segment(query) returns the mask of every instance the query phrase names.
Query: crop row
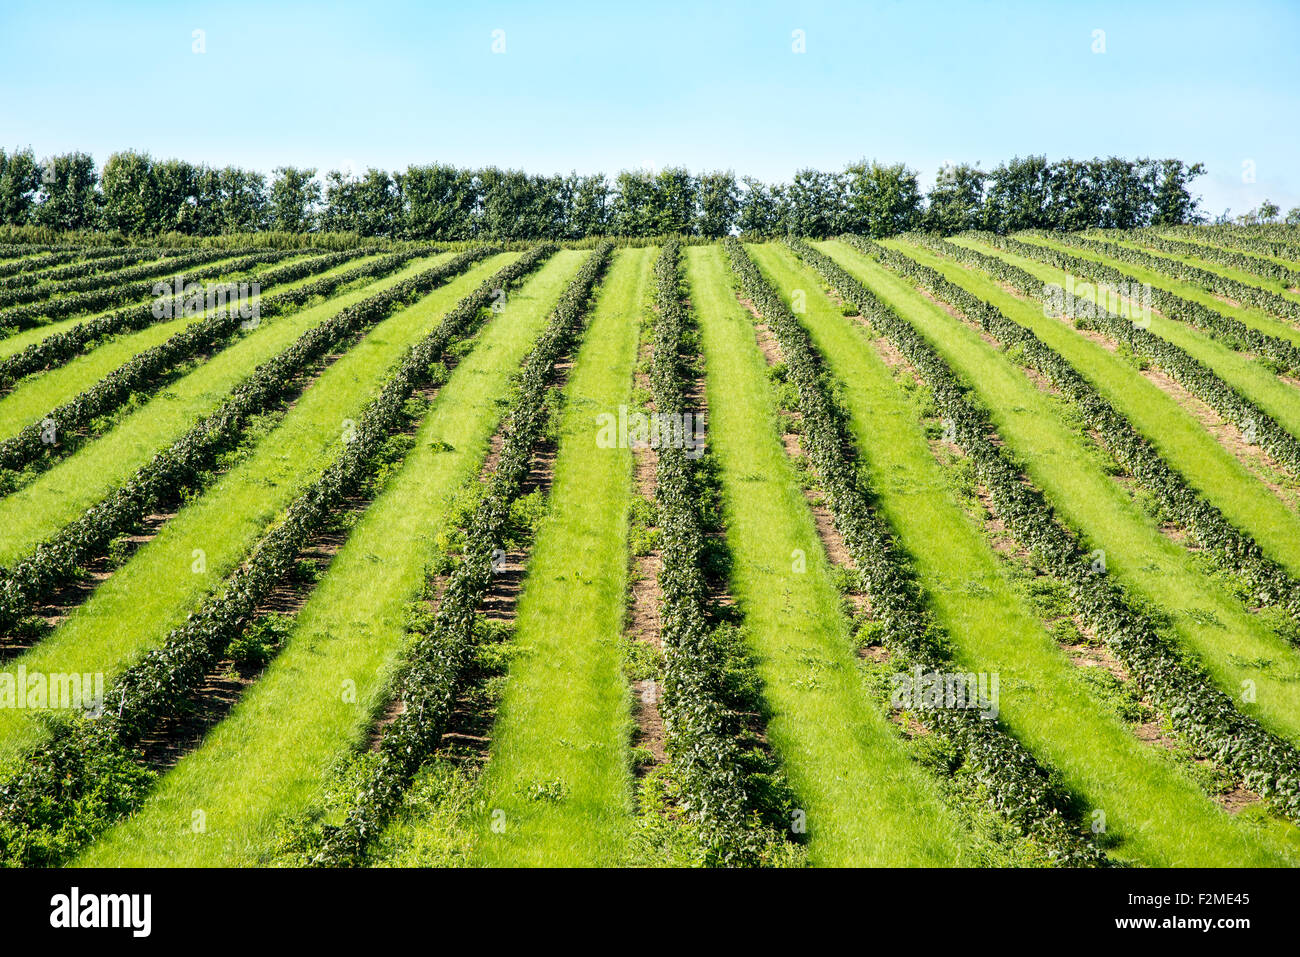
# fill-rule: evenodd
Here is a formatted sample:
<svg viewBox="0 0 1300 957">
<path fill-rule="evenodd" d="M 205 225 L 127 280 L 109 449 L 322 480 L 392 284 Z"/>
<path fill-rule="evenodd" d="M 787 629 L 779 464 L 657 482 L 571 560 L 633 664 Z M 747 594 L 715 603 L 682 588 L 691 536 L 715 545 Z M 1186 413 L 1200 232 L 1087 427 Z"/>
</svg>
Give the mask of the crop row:
<svg viewBox="0 0 1300 957">
<path fill-rule="evenodd" d="M 23 288 L 33 288 L 43 284 L 75 279 L 110 272 L 128 267 L 147 259 L 151 260 L 176 255 L 175 251 L 166 252 L 156 249 L 126 249 L 113 256 L 86 259 L 48 270 L 26 272 L 0 279 L 0 291 Z M 45 291 L 49 292 L 49 286 L 41 286 Z"/>
<path fill-rule="evenodd" d="M 219 250 L 202 250 L 175 256 L 165 263 L 151 262 L 101 274 L 95 273 L 72 278 L 55 283 L 41 283 L 26 287 L 11 288 L 0 290 L 0 309 L 31 303 L 46 302 L 58 298 L 102 290 L 157 276 L 161 272 L 173 266 L 200 265 L 223 257 Z"/>
<path fill-rule="evenodd" d="M 155 305 L 170 308 L 171 315 L 180 315 L 188 296 L 183 294 L 163 300 L 131 306 L 84 321 L 64 331 L 52 334 L 0 361 L 0 390 L 11 388 L 22 377 L 62 365 L 109 336 L 145 328 L 159 320 Z M 283 308 L 326 293 L 344 283 L 371 276 L 384 274 L 412 257 L 407 254 L 395 254 L 384 259 L 384 269 L 375 263 L 349 271 L 337 282 L 329 278 L 302 288 L 259 299 L 259 307 L 264 314 L 268 308 Z M 311 273 L 330 269 L 359 253 L 344 251 L 287 264 L 257 274 L 251 279 L 264 289 L 295 280 Z M 222 269 L 236 274 L 261 264 L 262 256 L 250 256 L 229 264 Z"/>
<path fill-rule="evenodd" d="M 163 342 L 136 355 L 79 394 L 9 438 L 0 442 L 0 469 L 19 470 L 43 457 L 55 457 L 67 448 L 48 442 L 50 422 L 59 434 L 71 434 L 86 428 L 95 420 L 114 411 L 143 390 L 161 385 L 160 375 L 176 369 L 188 360 L 234 336 L 246 321 L 239 311 L 229 308 L 190 325 Z M 346 281 L 386 274 L 402 266 L 412 255 L 408 253 L 393 255 L 339 275 L 325 277 L 303 287 L 259 300 L 259 316 L 266 319 L 312 298 L 330 294 Z M 312 263 L 324 270 L 352 257 L 353 253 L 335 253 L 304 263 L 282 267 L 287 278 L 268 280 L 268 286 L 295 279 Z"/>
<path fill-rule="evenodd" d="M 1194 240 L 1207 241 L 1217 247 L 1225 247 L 1259 255 L 1300 262 L 1300 243 L 1254 230 L 1246 231 L 1230 226 L 1184 226 L 1161 227 L 1163 231 Z"/>
<path fill-rule="evenodd" d="M 358 493 L 387 459 L 379 454 L 407 417 L 406 403 L 417 386 L 441 374 L 439 364 L 449 346 L 472 331 L 496 289 L 506 288 L 523 274 L 518 260 L 504 268 L 458 304 L 431 333 L 409 350 L 358 420 L 358 426 L 336 459 L 290 503 L 283 518 L 263 537 L 245 563 L 230 576 L 221 591 L 211 597 L 162 643 L 119 676 L 105 694 L 110 705 L 100 717 L 75 722 L 26 758 L 21 771 L 6 783 L 0 803 L 0 818 L 20 834 L 11 844 L 25 843 L 22 824 L 31 820 L 47 831 L 60 827 L 57 814 L 32 814 L 52 787 L 61 791 L 60 806 L 75 806 L 89 782 L 86 769 L 101 762 L 103 753 L 115 754 L 119 762 L 129 761 L 133 748 L 166 716 L 174 713 L 200 686 L 230 644 L 250 624 L 259 605 L 294 566 L 297 555 L 348 498 Z M 107 824 L 112 815 L 102 815 L 82 827 L 88 830 Z M 127 794 L 105 802 L 116 807 L 128 806 L 133 796 Z M 97 801 L 106 801 L 103 784 L 95 784 Z M 542 255 L 526 258 L 525 267 L 541 262 Z M 59 849 L 65 853 L 73 842 L 65 838 Z"/>
<path fill-rule="evenodd" d="M 704 573 L 708 539 L 701 507 L 700 461 L 681 446 L 665 442 L 657 451 L 656 499 L 661 540 L 661 638 L 665 657 L 662 679 L 662 701 L 667 750 L 675 766 L 683 796 L 682 809 L 699 826 L 707 864 L 750 867 L 760 862 L 764 849 L 775 838 L 759 826 L 757 787 L 746 772 L 744 720 L 725 698 L 727 660 L 720 654 L 708 613 L 710 590 Z M 654 266 L 656 311 L 650 381 L 656 414 L 679 414 L 688 408 L 683 348 L 691 324 L 680 286 L 680 242 L 668 240 Z"/>
<path fill-rule="evenodd" d="M 1300 441 L 1259 406 L 1223 380 L 1208 366 L 1193 357 L 1180 347 L 1120 315 L 1090 300 L 1075 298 L 1066 303 L 1062 297 L 1065 314 L 1076 317 L 1076 325 L 1082 329 L 1094 329 L 1127 346 L 1136 354 L 1151 361 L 1225 418 L 1253 437 L 1254 441 L 1280 465 L 1300 477 Z M 957 261 L 978 267 L 1031 298 L 1040 299 L 1065 293 L 1050 294 L 1046 285 L 1022 269 L 997 257 L 921 234 L 910 234 L 909 238 Z"/>
<path fill-rule="evenodd" d="M 547 400 L 556 363 L 572 350 L 581 337 L 593 290 L 607 266 L 613 246 L 604 242 L 592 252 L 562 295 L 538 341 L 523 362 L 518 378 L 518 391 L 506 418 L 505 437 L 492 477 L 467 524 L 462 560 L 451 572 L 428 630 L 415 633 L 391 683 L 391 698 L 403 700 L 405 707 L 384 730 L 376 763 L 367 769 L 365 781 L 341 824 L 327 826 L 310 862 L 316 866 L 338 866 L 358 863 L 366 847 L 399 804 L 409 782 L 440 741 L 474 655 L 476 613 L 493 580 L 493 552 L 500 548 L 511 517 L 511 506 L 522 490 L 535 450 L 545 433 L 549 415 Z"/>
<path fill-rule="evenodd" d="M 995 430 L 986 412 L 974 404 L 952 369 L 919 332 L 829 257 L 797 241 L 794 245 L 846 302 L 851 303 L 902 352 L 930 388 L 935 404 L 950 425 L 955 444 L 964 449 L 989 495 L 996 514 L 1050 575 L 1065 584 L 1080 615 L 1121 661 L 1172 724 L 1199 751 L 1242 779 L 1246 787 L 1272 800 L 1287 817 L 1300 821 L 1300 751 L 1238 710 L 1231 698 L 1215 687 L 1208 676 L 1179 649 L 1159 635 L 1151 619 L 1136 608 L 1113 577 L 1097 572 L 1075 533 L 1068 529 L 1040 489 L 1031 484 L 1008 450 L 994 441 Z"/>
<path fill-rule="evenodd" d="M 489 247 L 467 251 L 346 308 L 305 332 L 292 345 L 258 368 L 234 389 L 226 401 L 143 467 L 114 492 L 36 548 L 32 554 L 9 569 L 0 570 L 0 635 L 9 632 L 28 612 L 31 602 L 61 583 L 72 580 L 87 561 L 103 553 L 113 539 L 129 531 L 156 504 L 180 489 L 200 483 L 221 453 L 235 446 L 248 422 L 294 390 L 295 379 L 342 342 L 387 317 L 400 306 L 436 288 L 480 258 L 494 251 Z M 538 246 L 510 265 L 529 269 L 550 250 Z"/>
<path fill-rule="evenodd" d="M 7 277 L 20 273 L 54 267 L 80 259 L 111 255 L 119 251 L 114 247 L 98 247 L 94 249 L 82 249 L 63 247 L 12 247 L 0 247 L 0 254 L 18 256 L 14 260 L 0 263 L 0 277 Z M 13 250 L 4 254 L 3 250 Z"/>
<path fill-rule="evenodd" d="M 729 237 L 723 243 L 744 291 L 778 338 L 802 416 L 801 442 L 830 503 L 835 524 L 857 566 L 858 579 L 883 627 L 883 639 L 897 664 L 933 673 L 954 670 L 950 654 L 912 571 L 909 560 L 886 523 L 870 506 L 872 495 L 866 475 L 852 458 L 853 441 L 843 413 L 835 402 L 820 358 L 806 330 L 761 274 L 739 242 Z M 1067 817 L 1069 800 L 1051 781 L 1049 772 L 1009 732 L 970 709 L 936 709 L 925 716 L 933 731 L 952 741 L 985 788 L 995 810 L 1039 842 L 1061 863 L 1089 865 L 1103 862 L 1100 851 L 1078 835 Z M 790 240 L 792 250 L 821 270 L 823 256 L 798 240 Z"/>
<path fill-rule="evenodd" d="M 1129 240 L 1163 252 L 1199 258 L 1275 281 L 1289 287 L 1300 286 L 1300 272 L 1267 258 L 1248 254 L 1234 249 L 1226 249 L 1202 243 L 1190 242 L 1164 237 L 1157 230 L 1148 228 L 1128 231 L 1111 231 L 1105 235 Z"/>
<path fill-rule="evenodd" d="M 1190 301 L 1159 287 L 1150 287 L 1151 303 L 1167 318 L 1188 323 L 1206 331 L 1235 351 L 1247 351 L 1267 357 L 1285 370 L 1300 370 L 1300 349 L 1288 341 L 1262 332 L 1195 302 Z M 1113 266 L 1097 262 L 1040 244 L 1023 242 L 1012 238 L 981 232 L 975 234 L 981 241 L 1013 253 L 1043 262 L 1072 274 L 1117 288 L 1140 286 L 1139 280 Z"/>
<path fill-rule="evenodd" d="M 1077 234 L 1049 234 L 1056 242 L 1104 255 L 1119 262 L 1152 270 L 1174 278 L 1200 286 L 1208 291 L 1266 311 L 1275 316 L 1300 321 L 1300 303 L 1266 289 L 1236 280 L 1182 261 L 1154 255 L 1134 248 Z"/>
<path fill-rule="evenodd" d="M 15 305 L 0 310 L 0 327 L 26 329 L 54 320 L 83 313 L 108 309 L 129 302 L 152 298 L 159 283 L 170 285 L 177 280 L 188 282 L 241 271 L 254 265 L 271 262 L 301 254 L 296 250 L 267 250 L 254 252 L 238 261 L 205 265 L 229 258 L 229 251 L 205 249 L 175 257 L 166 266 L 174 271 L 163 277 L 158 277 L 158 266 L 149 267 L 144 274 L 152 278 L 138 279 L 46 300 Z M 186 270 L 207 266 L 192 272 Z"/>
<path fill-rule="evenodd" d="M 952 282 L 933 269 L 890 249 L 852 235 L 845 240 L 872 258 L 924 288 L 977 323 L 1007 348 L 1018 347 L 1025 363 L 1049 379 L 1097 433 L 1119 463 L 1152 494 L 1164 518 L 1188 531 L 1195 542 L 1213 553 L 1221 565 L 1249 580 L 1253 599 L 1263 604 L 1279 605 L 1300 622 L 1300 583 L 1275 561 L 1265 555 L 1260 545 L 1248 534 L 1237 527 L 1188 483 L 1184 476 L 1166 462 L 1154 446 L 1062 356 L 1030 330 L 1008 318 L 999 309 Z"/>
</svg>

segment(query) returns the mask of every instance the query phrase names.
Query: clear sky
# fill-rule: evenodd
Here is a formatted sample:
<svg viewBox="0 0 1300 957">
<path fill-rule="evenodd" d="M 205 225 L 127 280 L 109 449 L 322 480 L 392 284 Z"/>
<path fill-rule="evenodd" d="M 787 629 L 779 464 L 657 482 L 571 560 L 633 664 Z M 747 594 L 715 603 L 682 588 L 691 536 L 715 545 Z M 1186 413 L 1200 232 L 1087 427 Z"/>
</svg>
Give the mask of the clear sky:
<svg viewBox="0 0 1300 957">
<path fill-rule="evenodd" d="M 1195 184 L 1207 212 L 1244 211 L 1268 196 L 1285 210 L 1300 202 L 1300 2 L 1271 2 L 906 2 L 579 3 L 368 2 L 304 3 L 0 0 L 0 144 L 48 154 L 82 148 L 101 162 L 115 149 L 137 148 L 159 157 L 269 170 L 281 164 L 362 170 L 431 162 L 585 172 L 680 165 L 783 181 L 804 165 L 833 170 L 862 157 L 907 162 L 928 183 L 944 160 L 996 163 L 1017 154 L 1171 156 L 1207 163 L 1210 172 Z M 195 53 L 194 30 L 203 30 L 204 53 Z M 794 53 L 798 29 L 806 52 Z"/>
</svg>

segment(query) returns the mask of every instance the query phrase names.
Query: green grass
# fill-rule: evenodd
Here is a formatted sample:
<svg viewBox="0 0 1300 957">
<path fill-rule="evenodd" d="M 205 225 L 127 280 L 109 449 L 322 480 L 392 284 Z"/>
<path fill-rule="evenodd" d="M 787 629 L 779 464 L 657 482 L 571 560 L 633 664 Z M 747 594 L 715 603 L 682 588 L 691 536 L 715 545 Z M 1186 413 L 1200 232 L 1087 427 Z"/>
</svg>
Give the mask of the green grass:
<svg viewBox="0 0 1300 957">
<path fill-rule="evenodd" d="M 1218 583 L 1208 579 L 1194 557 L 1160 530 L 1155 521 L 1105 473 L 1080 434 L 1063 420 L 1059 404 L 1036 388 L 1004 355 L 986 344 L 978 333 L 921 296 L 909 282 L 881 267 L 842 242 L 834 241 L 817 244 L 910 321 L 981 398 L 1002 438 L 1069 524 L 1083 532 L 1091 549 L 1103 549 L 1108 569 L 1137 596 L 1168 613 L 1180 644 L 1199 658 L 1217 685 L 1235 699 L 1242 710 L 1293 741 L 1300 741 L 1300 657 Z M 1240 701 L 1246 681 L 1255 682 L 1256 702 Z"/>
<path fill-rule="evenodd" d="M 1233 306 L 1196 284 L 1171 277 L 1162 272 L 1115 260 L 1091 250 L 1069 246 L 1034 234 L 1014 237 L 1029 243 L 1041 245 L 1085 259 L 1108 264 L 1141 282 L 1170 291 L 1185 299 L 1199 303 L 1223 315 L 1237 319 L 1247 326 L 1300 346 L 1300 326 L 1253 306 Z"/>
<path fill-rule="evenodd" d="M 139 354 L 160 344 L 191 325 L 203 321 L 206 314 L 158 322 L 141 330 L 114 337 L 59 367 L 27 377 L 0 398 L 0 440 L 11 437 L 52 410 L 75 397 Z M 274 287 L 268 293 L 279 293 L 352 269 L 377 257 L 366 257 L 341 264 L 333 269 Z M 227 342 L 225 348 L 249 333 L 238 333 Z M 284 314 L 264 319 L 267 324 L 283 319 Z"/>
<path fill-rule="evenodd" d="M 631 726 L 629 690 L 621 669 L 627 582 L 627 522 L 632 491 L 631 450 L 596 446 L 597 416 L 629 404 L 638 344 L 639 316 L 645 306 L 656 250 L 650 247 L 619 252 L 600 291 L 573 374 L 565 388 L 566 400 L 552 493 L 527 566 L 505 692 L 492 733 L 491 753 L 484 781 L 484 807 L 503 812 L 504 830 L 494 830 L 487 814 L 478 822 L 475 858 L 488 866 L 596 866 L 617 864 L 626 854 L 632 807 L 629 746 Z M 559 796 L 554 800 L 534 799 L 542 787 Z"/>
<path fill-rule="evenodd" d="M 1187 480 L 1234 523 L 1254 537 L 1270 556 L 1286 565 L 1294 575 L 1300 575 L 1300 518 L 1275 495 L 1171 396 L 1137 372 L 1125 358 L 1078 333 L 1070 324 L 1044 316 L 1042 305 L 1005 292 L 991 277 L 908 243 L 890 240 L 886 244 L 941 272 L 945 277 L 999 308 L 1006 316 L 1030 330 L 1059 353 L 1134 425 Z"/>
<path fill-rule="evenodd" d="M 345 308 L 449 258 L 449 254 L 415 262 L 399 272 L 312 307 L 262 325 L 184 377 L 168 385 L 102 435 L 51 467 L 23 489 L 0 500 L 0 564 L 8 564 L 30 553 L 33 548 L 102 499 L 224 401 L 231 390 L 259 366 L 294 343 L 303 333 Z M 492 272 L 481 264 L 472 274 L 483 279 Z"/>
<path fill-rule="evenodd" d="M 1280 864 L 1300 860 L 1300 832 L 1279 822 L 1267 825 L 1294 842 L 1290 859 L 1270 847 L 1270 842 L 1216 807 L 1159 749 L 1141 744 L 1114 710 L 1097 699 L 1083 675 L 1068 660 L 1014 584 L 973 518 L 958 504 L 952 478 L 933 456 L 919 421 L 917 400 L 896 382 L 860 324 L 847 318 L 820 290 L 822 280 L 780 246 L 750 246 L 751 256 L 789 303 L 793 289 L 806 290 L 806 312 L 799 315 L 845 396 L 856 444 L 869 469 L 882 512 L 910 556 L 937 620 L 951 638 L 962 669 L 1000 674 L 1000 719 L 1045 765 L 1059 771 L 1067 788 L 1106 816 L 1108 853 L 1116 858 L 1149 866 L 1212 866 Z"/>
<path fill-rule="evenodd" d="M 404 638 L 408 603 L 419 595 L 436 538 L 458 490 L 479 471 L 504 408 L 501 400 L 511 376 L 543 327 L 562 287 L 584 256 L 565 252 L 510 298 L 507 308 L 484 327 L 472 351 L 455 368 L 423 421 L 407 459 L 361 518 L 300 613 L 283 650 L 224 720 L 211 731 L 200 748 L 179 761 L 138 813 L 108 833 L 77 862 L 89 866 L 247 866 L 267 863 L 273 855 L 278 822 L 303 812 L 317 801 L 330 764 L 364 742 Z M 193 809 L 205 809 L 206 831 L 198 835 L 190 829 Z M 343 700 L 345 681 L 355 682 L 355 701 Z"/>
<path fill-rule="evenodd" d="M 155 645 L 243 560 L 250 547 L 296 495 L 338 455 L 347 418 L 356 420 L 406 349 L 436 325 L 438 318 L 502 263 L 489 261 L 384 321 L 320 376 L 274 429 L 259 442 L 251 454 L 165 524 L 157 537 L 143 546 L 53 633 L 10 664 L 26 663 L 30 672 L 114 672 L 144 649 Z M 521 306 L 534 296 L 549 304 L 556 300 L 584 254 L 575 252 L 557 255 L 520 291 Z M 0 709 L 0 758 L 32 739 L 35 723 Z M 193 570 L 195 549 L 204 552 L 206 571 L 197 575 Z"/>
<path fill-rule="evenodd" d="M 793 467 L 787 459 L 776 428 L 774 398 L 750 318 L 732 295 L 729 269 L 718 246 L 686 249 L 690 293 L 701 329 L 709 407 L 708 440 L 720 463 L 728 543 L 734 556 L 731 583 L 768 705 L 767 733 L 808 822 L 808 862 L 819 865 L 945 865 L 982 863 L 988 850 L 940 799 L 937 785 L 907 757 L 899 735 L 869 699 L 838 591 Z M 806 556 L 806 572 L 796 572 L 796 550 Z"/>
<path fill-rule="evenodd" d="M 1260 252 L 1251 252 L 1235 248 L 1214 240 L 1210 237 L 1202 235 L 1196 236 L 1185 236 L 1166 232 L 1160 234 L 1167 238 L 1204 246 L 1246 254 L 1274 262 L 1294 270 L 1300 270 L 1300 260 L 1289 259 L 1265 254 Z"/>
<path fill-rule="evenodd" d="M 1150 332 L 1173 343 L 1213 370 L 1219 377 L 1256 403 L 1292 434 L 1300 436 L 1300 389 L 1283 381 L 1268 366 L 1248 355 L 1233 350 L 1186 323 L 1168 319 L 1158 314 L 1151 316 Z M 965 237 L 957 237 L 953 241 L 986 254 L 1000 257 L 1046 282 L 1061 284 L 1065 278 L 1065 271 L 1025 257 L 1014 255 Z"/>
<path fill-rule="evenodd" d="M 1152 248 L 1131 240 L 1123 240 L 1106 236 L 1089 238 L 1102 238 L 1121 246 L 1164 258 L 1172 259 L 1237 281 L 1244 284 L 1258 287 L 1278 294 L 1286 298 L 1300 301 L 1300 294 L 1294 293 L 1281 281 L 1191 254 L 1170 252 Z M 1242 253 L 1257 258 L 1265 258 L 1252 253 Z"/>
<path fill-rule="evenodd" d="M 90 319 L 110 313 L 129 306 L 149 302 L 148 297 L 130 302 L 122 303 L 105 310 L 84 313 L 45 322 L 0 339 L 0 359 L 4 359 L 53 334 L 64 331 Z M 196 272 L 218 266 L 248 255 L 246 251 L 232 250 L 229 256 L 215 261 L 194 266 L 185 272 Z M 154 279 L 166 278 L 178 271 L 171 265 L 161 266 Z M 273 265 L 287 264 L 301 258 L 295 256 L 279 261 Z"/>
</svg>

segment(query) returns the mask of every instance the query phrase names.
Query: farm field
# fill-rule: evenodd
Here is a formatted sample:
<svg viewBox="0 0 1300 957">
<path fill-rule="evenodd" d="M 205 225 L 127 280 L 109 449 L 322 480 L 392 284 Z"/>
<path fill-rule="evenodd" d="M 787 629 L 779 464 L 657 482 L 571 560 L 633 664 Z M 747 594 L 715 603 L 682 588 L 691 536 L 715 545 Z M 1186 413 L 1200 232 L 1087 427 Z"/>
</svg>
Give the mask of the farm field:
<svg viewBox="0 0 1300 957">
<path fill-rule="evenodd" d="M 823 239 L 680 238 L 439 244 L 358 239 L 338 246 L 0 248 L 0 865 L 12 867 L 1300 867 L 1300 265 L 1245 227 L 1180 227 L 1072 232 L 847 234 Z"/>
</svg>

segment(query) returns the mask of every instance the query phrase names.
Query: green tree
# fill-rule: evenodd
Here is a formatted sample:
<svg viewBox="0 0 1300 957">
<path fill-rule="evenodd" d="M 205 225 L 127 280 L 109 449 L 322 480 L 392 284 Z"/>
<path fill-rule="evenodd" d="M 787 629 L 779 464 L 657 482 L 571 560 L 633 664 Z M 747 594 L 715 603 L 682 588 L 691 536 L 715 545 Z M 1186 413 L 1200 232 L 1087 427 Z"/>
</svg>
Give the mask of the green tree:
<svg viewBox="0 0 1300 957">
<path fill-rule="evenodd" d="M 658 194 L 653 174 L 644 170 L 620 171 L 616 179 L 611 214 L 614 232 L 622 236 L 637 237 L 651 236 L 657 232 L 660 218 L 657 206 Z"/>
<path fill-rule="evenodd" d="M 923 222 L 927 229 L 945 234 L 950 234 L 976 228 L 982 224 L 983 206 L 985 186 L 988 174 L 969 164 L 945 165 L 938 172 L 934 186 L 927 195 L 928 203 Z"/>
<path fill-rule="evenodd" d="M 8 154 L 0 148 L 0 222 L 10 225 L 24 225 L 30 222 L 41 181 L 41 170 L 32 151 L 28 148 Z"/>
<path fill-rule="evenodd" d="M 770 186 L 754 178 L 746 176 L 742 178 L 743 189 L 740 194 L 737 227 L 741 233 L 759 237 L 783 234 L 787 232 L 785 190 L 780 186 Z"/>
<path fill-rule="evenodd" d="M 848 231 L 868 234 L 877 238 L 899 234 L 920 224 L 922 195 L 915 172 L 901 164 L 885 165 L 872 161 L 869 165 L 865 160 L 847 167 L 842 181 L 844 185 L 843 213 L 834 221 L 829 223 L 829 231 L 810 235 L 827 235 L 830 231 L 839 232 Z"/>
<path fill-rule="evenodd" d="M 718 238 L 730 234 L 736 223 L 739 210 L 739 190 L 733 170 L 705 173 L 698 178 L 699 211 L 696 232 L 700 235 L 712 238 Z"/>
<path fill-rule="evenodd" d="M 101 221 L 105 229 L 118 230 L 129 235 L 140 235 L 156 230 L 157 224 L 154 215 L 157 207 L 153 174 L 153 162 L 147 153 L 124 151 L 112 154 L 105 163 L 100 176 L 102 198 Z"/>
<path fill-rule="evenodd" d="M 479 184 L 473 171 L 440 164 L 425 166 L 410 166 L 401 178 L 401 188 L 404 226 L 402 231 L 405 238 L 424 240 L 460 240 L 473 238 L 477 229 L 477 212 L 479 204 Z"/>
<path fill-rule="evenodd" d="M 1186 164 L 1178 159 L 1165 159 L 1158 162 L 1158 183 L 1156 189 L 1153 215 L 1151 221 L 1152 225 L 1172 225 L 1196 222 L 1199 199 L 1191 196 L 1189 187 L 1192 180 L 1204 174 L 1205 168 L 1203 163 Z"/>
<path fill-rule="evenodd" d="M 844 231 L 846 224 L 846 189 L 845 176 L 837 173 L 827 173 L 809 168 L 798 171 L 786 191 L 786 226 L 793 235 L 821 238 Z"/>
<path fill-rule="evenodd" d="M 60 230 L 92 229 L 96 224 L 99 216 L 98 172 L 92 156 L 82 151 L 51 157 L 42 166 L 39 202 L 34 211 L 34 221 L 41 225 Z"/>
<path fill-rule="evenodd" d="M 315 228 L 317 215 L 322 198 L 321 184 L 316 180 L 316 168 L 276 167 L 270 190 L 268 208 L 269 225 L 272 229 L 298 233 L 311 231 Z"/>
</svg>

